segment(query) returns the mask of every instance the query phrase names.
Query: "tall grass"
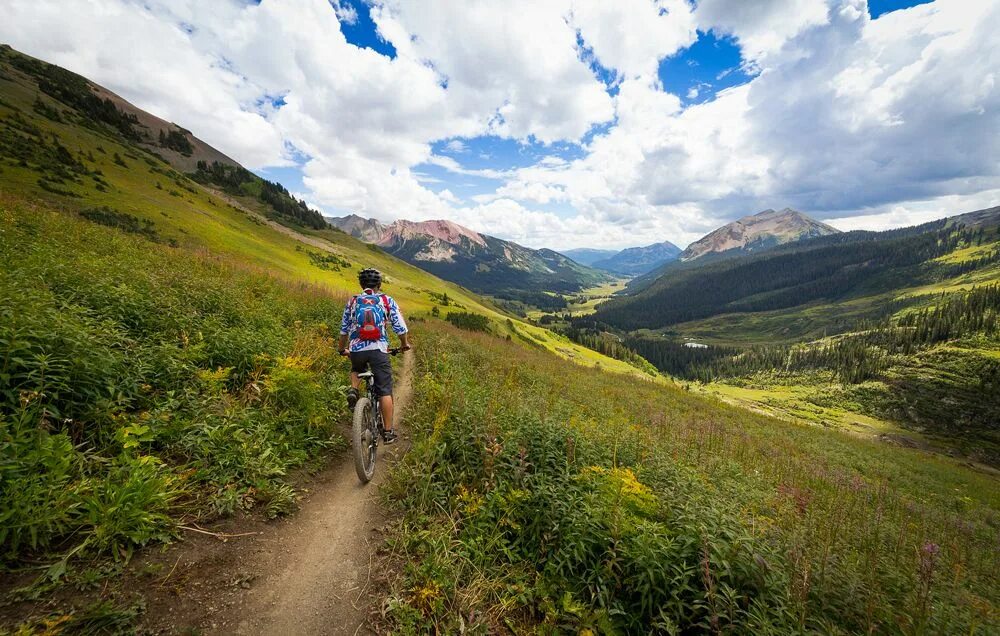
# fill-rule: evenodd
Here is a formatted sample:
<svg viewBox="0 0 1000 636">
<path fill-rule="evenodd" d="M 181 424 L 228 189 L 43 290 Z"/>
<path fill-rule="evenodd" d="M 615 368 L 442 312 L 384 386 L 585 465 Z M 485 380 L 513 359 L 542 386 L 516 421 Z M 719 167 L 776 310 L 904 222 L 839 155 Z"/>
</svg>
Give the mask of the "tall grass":
<svg viewBox="0 0 1000 636">
<path fill-rule="evenodd" d="M 343 299 L 319 289 L 295 285 L 240 266 L 241 262 L 194 254 L 23 203 L 0 201 L 0 559 L 10 567 L 30 553 L 105 554 L 126 560 L 137 546 L 170 537 L 180 519 L 261 506 L 269 516 L 289 511 L 294 505 L 294 492 L 285 480 L 289 471 L 339 443 L 333 433 L 334 409 L 344 408 L 340 388 L 345 381 L 328 324 L 338 319 Z"/>
<path fill-rule="evenodd" d="M 388 605 L 399 632 L 486 630 L 505 625 L 517 631 L 628 633 L 996 633 L 999 582 L 995 570 L 1000 524 L 997 481 L 944 459 L 864 441 L 846 435 L 767 419 L 674 389 L 579 368 L 493 338 L 465 333 L 442 324 L 420 342 L 415 410 L 407 416 L 418 440 L 391 485 L 406 514 L 394 543 L 407 562 Z"/>
</svg>

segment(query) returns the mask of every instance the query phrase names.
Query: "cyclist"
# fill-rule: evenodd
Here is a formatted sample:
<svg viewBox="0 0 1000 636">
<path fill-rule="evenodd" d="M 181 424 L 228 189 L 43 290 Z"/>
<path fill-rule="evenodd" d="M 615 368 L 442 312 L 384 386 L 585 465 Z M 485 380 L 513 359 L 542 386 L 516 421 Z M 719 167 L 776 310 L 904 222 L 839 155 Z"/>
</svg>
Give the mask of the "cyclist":
<svg viewBox="0 0 1000 636">
<path fill-rule="evenodd" d="M 385 444 L 393 444 L 397 438 L 393 425 L 392 376 L 388 350 L 388 337 L 387 324 L 400 337 L 402 351 L 411 350 L 407 326 L 394 298 L 380 292 L 383 276 L 377 269 L 367 268 L 359 272 L 358 279 L 363 292 L 352 297 L 345 306 L 341 326 L 339 348 L 342 355 L 349 355 L 352 367 L 350 388 L 347 395 L 348 406 L 353 410 L 359 398 L 360 379 L 358 375 L 369 366 L 373 372 L 375 393 L 379 396 L 384 425 L 383 439 Z"/>
</svg>

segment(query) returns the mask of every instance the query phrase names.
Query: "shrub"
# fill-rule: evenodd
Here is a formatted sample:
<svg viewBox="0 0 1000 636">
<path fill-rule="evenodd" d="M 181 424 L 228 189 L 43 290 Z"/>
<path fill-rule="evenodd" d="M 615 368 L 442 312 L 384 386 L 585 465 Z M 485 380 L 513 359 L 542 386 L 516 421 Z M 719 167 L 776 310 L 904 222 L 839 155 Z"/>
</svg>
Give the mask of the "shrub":
<svg viewBox="0 0 1000 636">
<path fill-rule="evenodd" d="M 89 220 L 102 225 L 119 229 L 125 232 L 142 235 L 153 240 L 158 240 L 158 235 L 154 223 L 147 219 L 140 219 L 133 215 L 121 212 L 105 206 L 101 207 L 82 210 L 79 215 Z"/>
<path fill-rule="evenodd" d="M 169 529 L 173 524 L 170 514 L 173 501 L 181 493 L 179 477 L 171 474 L 161 462 L 152 456 L 122 454 L 114 460 L 107 472 L 102 471 L 98 478 L 85 481 L 79 507 L 79 522 L 83 527 L 84 542 L 93 550 L 127 560 L 135 547 L 144 545 L 153 540 L 164 541 L 171 536 Z"/>
<path fill-rule="evenodd" d="M 446 317 L 447 321 L 459 328 L 471 331 L 478 331 L 485 332 L 489 331 L 489 321 L 486 316 L 470 312 L 449 312 Z"/>
<path fill-rule="evenodd" d="M 37 412 L 26 409 L 9 416 L 0 415 L 0 494 L 0 543 L 9 557 L 27 549 L 34 550 L 46 547 L 51 537 L 64 535 L 73 527 L 72 516 L 79 503 L 80 486 L 77 480 L 81 458 L 66 433 L 50 433 L 38 427 Z"/>
</svg>

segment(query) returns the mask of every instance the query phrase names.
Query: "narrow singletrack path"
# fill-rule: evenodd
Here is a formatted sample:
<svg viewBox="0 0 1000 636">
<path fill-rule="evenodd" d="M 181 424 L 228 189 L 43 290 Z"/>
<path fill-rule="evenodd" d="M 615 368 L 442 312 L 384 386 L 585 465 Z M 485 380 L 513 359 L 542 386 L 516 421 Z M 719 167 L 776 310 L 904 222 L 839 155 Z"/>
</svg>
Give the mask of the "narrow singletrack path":
<svg viewBox="0 0 1000 636">
<path fill-rule="evenodd" d="M 365 486 L 359 482 L 349 453 L 335 466 L 328 469 L 332 475 L 305 500 L 297 513 L 254 541 L 256 551 L 243 563 L 243 569 L 253 574 L 253 584 L 242 599 L 217 616 L 218 633 L 288 636 L 358 634 L 367 633 L 364 627 L 373 605 L 383 597 L 383 591 L 373 584 L 375 551 L 381 539 L 378 530 L 387 520 L 377 501 L 378 486 L 384 479 L 389 467 L 406 449 L 402 437 L 397 445 L 380 447 L 379 462 L 374 480 Z M 397 426 L 402 421 L 412 393 L 413 355 L 406 353 L 394 393 Z"/>
</svg>

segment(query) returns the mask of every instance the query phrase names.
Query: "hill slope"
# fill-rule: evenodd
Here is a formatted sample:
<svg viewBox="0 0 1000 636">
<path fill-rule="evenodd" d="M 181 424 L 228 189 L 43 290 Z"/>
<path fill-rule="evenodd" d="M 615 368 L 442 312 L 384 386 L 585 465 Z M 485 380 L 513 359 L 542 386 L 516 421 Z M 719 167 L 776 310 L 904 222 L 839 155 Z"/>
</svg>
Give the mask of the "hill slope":
<svg viewBox="0 0 1000 636">
<path fill-rule="evenodd" d="M 963 633 L 979 619 L 957 599 L 970 592 L 992 604 L 1000 595 L 991 558 L 996 520 L 956 510 L 959 492 L 973 510 L 983 501 L 998 501 L 994 477 L 979 474 L 952 485 L 951 459 L 881 446 L 819 427 L 797 425 L 702 400 L 691 391 L 628 382 L 610 383 L 600 374 L 564 369 L 532 351 L 512 350 L 490 337 L 464 338 L 452 331 L 434 334 L 418 353 L 415 420 L 418 440 L 390 490 L 407 517 L 396 535 L 400 553 L 419 554 L 422 562 L 393 580 L 393 630 L 401 633 L 487 631 L 497 616 L 516 633 L 546 632 L 549 627 L 598 633 L 707 633 L 716 619 L 719 633 L 878 633 L 921 622 L 933 633 Z M 934 572 L 959 572 L 961 578 L 934 577 L 935 610 L 929 613 L 908 602 L 930 566 L 932 552 Z M 943 537 L 958 537 L 979 556 L 964 556 Z M 958 558 L 966 565 L 954 571 L 945 561 Z M 497 397 L 499 386 L 519 399 Z M 810 592 L 794 598 L 807 578 Z M 498 588 L 516 593 L 484 593 Z M 716 593 L 727 590 L 724 604 Z"/>
<path fill-rule="evenodd" d="M 628 276 L 635 276 L 652 271 L 678 258 L 681 253 L 680 248 L 668 241 L 641 247 L 627 248 L 610 257 L 598 260 L 593 263 L 593 267 Z"/>
<path fill-rule="evenodd" d="M 804 239 L 838 233 L 840 231 L 789 208 L 778 211 L 769 209 L 751 216 L 747 216 L 718 228 L 687 247 L 678 257 L 680 261 L 689 261 L 710 255 L 744 253 L 759 251 L 781 244 Z"/>
<path fill-rule="evenodd" d="M 545 249 L 535 250 L 507 241 L 479 233 L 449 221 L 437 220 L 417 222 L 401 220 L 386 224 L 352 215 L 326 219 L 334 226 L 355 237 L 379 246 L 389 253 L 445 279 L 453 281 L 479 293 L 530 300 L 533 292 L 572 293 L 607 280 L 606 274 L 581 265 L 554 251 Z"/>
</svg>

